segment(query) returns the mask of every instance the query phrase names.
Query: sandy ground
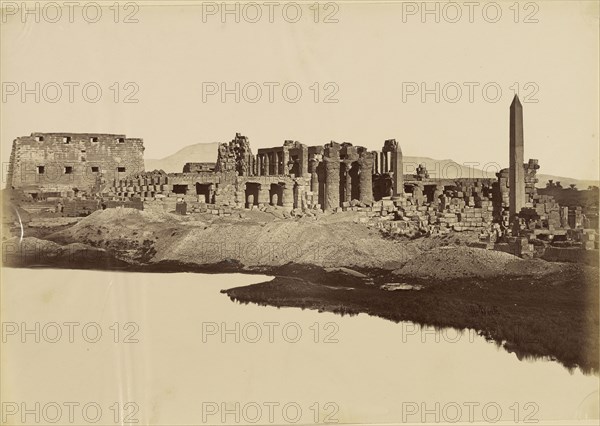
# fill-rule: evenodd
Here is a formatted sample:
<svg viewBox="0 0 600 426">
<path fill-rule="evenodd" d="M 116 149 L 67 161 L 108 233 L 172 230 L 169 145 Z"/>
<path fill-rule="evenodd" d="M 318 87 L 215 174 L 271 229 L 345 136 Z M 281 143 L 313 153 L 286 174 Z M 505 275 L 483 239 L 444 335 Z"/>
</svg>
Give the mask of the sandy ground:
<svg viewBox="0 0 600 426">
<path fill-rule="evenodd" d="M 412 259 L 402 267 L 394 270 L 394 274 L 425 278 L 432 278 L 437 280 L 467 277 L 490 277 L 502 275 L 511 276 L 522 276 L 526 275 L 537 276 L 560 272 L 562 264 L 548 262 L 538 259 L 524 260 L 508 253 L 477 248 L 449 246 L 435 248 L 429 251 L 424 252 Z"/>
<path fill-rule="evenodd" d="M 277 212 L 246 211 L 227 217 L 199 214 L 180 216 L 158 209 L 140 211 L 132 209 L 108 209 L 96 212 L 71 226 L 50 234 L 46 238 L 61 245 L 79 243 L 115 252 L 120 259 L 137 264 L 149 264 L 166 261 L 203 265 L 233 260 L 245 267 L 277 267 L 290 263 L 309 265 L 326 268 L 346 267 L 364 271 L 370 269 L 386 269 L 400 275 L 440 280 L 467 277 L 490 277 L 500 275 L 542 275 L 561 271 L 561 264 L 535 260 L 524 260 L 510 254 L 465 246 L 477 239 L 476 234 L 466 232 L 413 240 L 383 238 L 378 230 L 355 222 L 356 216 L 350 212 L 317 217 L 306 217 L 295 219 L 280 219 Z"/>
</svg>

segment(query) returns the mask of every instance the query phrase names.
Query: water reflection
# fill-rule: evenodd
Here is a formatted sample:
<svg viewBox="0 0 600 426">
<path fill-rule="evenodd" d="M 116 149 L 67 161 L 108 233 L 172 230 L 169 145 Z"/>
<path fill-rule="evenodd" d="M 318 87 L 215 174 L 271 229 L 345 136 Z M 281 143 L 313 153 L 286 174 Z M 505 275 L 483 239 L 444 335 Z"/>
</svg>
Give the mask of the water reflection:
<svg viewBox="0 0 600 426">
<path fill-rule="evenodd" d="M 104 409 L 100 424 L 114 424 L 110 407 L 113 402 L 135 402 L 140 407 L 137 416 L 141 424 L 194 424 L 249 423 L 260 413 L 257 424 L 289 424 L 300 409 L 299 424 L 335 419 L 340 423 L 403 423 L 449 421 L 460 415 L 459 421 L 486 421 L 565 420 L 597 418 L 598 377 L 566 370 L 554 360 L 521 361 L 519 357 L 468 331 L 423 328 L 411 323 L 395 323 L 366 315 L 344 316 L 314 311 L 233 303 L 219 290 L 264 281 L 269 277 L 237 274 L 209 275 L 187 273 L 156 274 L 47 270 L 3 269 L 2 322 L 27 323 L 96 322 L 105 334 L 96 344 L 83 340 L 35 343 L 9 339 L 3 347 L 3 396 L 15 401 L 97 401 Z M 139 324 L 138 343 L 122 343 L 128 322 Z M 111 327 L 117 322 L 120 333 L 117 344 Z"/>
</svg>

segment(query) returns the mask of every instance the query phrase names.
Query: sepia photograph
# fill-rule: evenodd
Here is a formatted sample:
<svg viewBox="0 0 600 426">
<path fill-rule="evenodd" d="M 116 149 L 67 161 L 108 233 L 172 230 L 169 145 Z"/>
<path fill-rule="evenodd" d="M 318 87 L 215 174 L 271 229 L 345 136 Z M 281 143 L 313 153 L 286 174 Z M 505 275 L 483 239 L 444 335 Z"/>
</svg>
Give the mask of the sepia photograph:
<svg viewBox="0 0 600 426">
<path fill-rule="evenodd" d="M 198 1 L 192 0 L 0 1 L 0 56 L 1 260 L 0 269 L 0 425 L 450 425 L 599 425 L 600 148 L 600 1 L 592 0 L 403 1 L 399 0 Z"/>
</svg>

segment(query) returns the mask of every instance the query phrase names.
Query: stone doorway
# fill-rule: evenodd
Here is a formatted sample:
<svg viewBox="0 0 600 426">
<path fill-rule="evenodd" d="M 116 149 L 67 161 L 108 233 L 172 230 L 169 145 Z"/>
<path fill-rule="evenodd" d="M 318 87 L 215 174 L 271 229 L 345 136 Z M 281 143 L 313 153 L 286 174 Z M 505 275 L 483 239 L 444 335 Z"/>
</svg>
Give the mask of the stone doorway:
<svg viewBox="0 0 600 426">
<path fill-rule="evenodd" d="M 276 206 L 283 206 L 283 187 L 278 184 L 274 183 L 270 185 L 269 196 L 269 200 L 271 205 Z"/>
<path fill-rule="evenodd" d="M 245 188 L 245 196 L 246 202 L 244 207 L 249 208 L 252 206 L 257 206 L 258 204 L 259 192 L 260 188 L 260 184 L 256 183 L 246 183 Z"/>
<path fill-rule="evenodd" d="M 196 194 L 200 196 L 205 196 L 204 197 L 204 202 L 210 204 L 211 202 L 211 193 L 210 189 L 212 184 L 208 184 L 196 183 Z M 202 201 L 202 197 L 198 198 Z"/>
</svg>

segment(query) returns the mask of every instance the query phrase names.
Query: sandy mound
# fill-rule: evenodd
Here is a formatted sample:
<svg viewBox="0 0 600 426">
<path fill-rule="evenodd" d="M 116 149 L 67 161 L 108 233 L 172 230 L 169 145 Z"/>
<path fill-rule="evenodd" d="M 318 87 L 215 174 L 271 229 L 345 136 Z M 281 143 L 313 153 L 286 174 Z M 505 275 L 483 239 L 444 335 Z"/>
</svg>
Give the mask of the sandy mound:
<svg viewBox="0 0 600 426">
<path fill-rule="evenodd" d="M 407 257 L 411 255 L 403 244 L 381 239 L 377 232 L 368 229 L 362 225 L 351 223 L 341 223 L 323 224 L 317 221 L 310 223 L 302 221 L 287 220 L 262 223 L 229 223 L 209 224 L 205 227 L 186 227 L 185 231 L 174 236 L 168 235 L 156 242 L 155 246 L 157 253 L 153 261 L 168 260 L 177 260 L 194 263 L 215 263 L 229 259 L 238 261 L 244 265 L 251 266 L 268 265 L 273 266 L 286 264 L 291 262 L 329 267 L 384 267 L 391 264 L 396 268 L 404 262 Z"/>
<path fill-rule="evenodd" d="M 524 260 L 516 256 L 502 252 L 470 247 L 441 247 L 435 248 L 412 259 L 399 269 L 394 270 L 394 274 L 441 280 L 468 277 L 488 277 L 504 275 L 540 275 L 554 272 L 558 266 L 541 260 Z"/>
<path fill-rule="evenodd" d="M 50 217 L 46 218 L 42 217 L 43 218 L 35 218 L 30 221 L 28 225 L 31 228 L 46 228 L 59 227 L 63 226 L 72 225 L 80 221 L 82 219 L 78 217 Z"/>
<path fill-rule="evenodd" d="M 87 244 L 104 246 L 105 240 L 111 244 L 117 243 L 121 240 L 129 240 L 133 242 L 141 242 L 145 239 L 154 238 L 155 233 L 172 225 L 177 225 L 183 217 L 162 211 L 144 211 L 128 208 L 113 208 L 94 212 L 69 228 L 50 234 L 47 239 L 64 244 L 72 242 L 82 242 Z"/>
<path fill-rule="evenodd" d="M 181 220 L 181 216 L 180 216 L 156 209 L 150 210 L 141 210 L 129 208 L 109 208 L 111 209 L 100 210 L 93 213 L 80 221 L 81 225 L 115 222 L 122 222 L 129 223 L 134 222 L 140 224 L 146 222 L 157 222 L 176 221 Z"/>
</svg>

